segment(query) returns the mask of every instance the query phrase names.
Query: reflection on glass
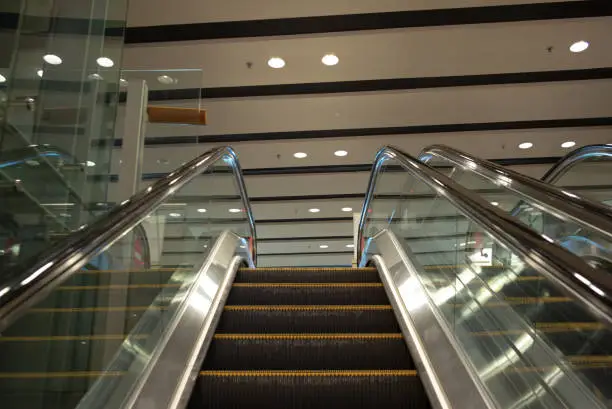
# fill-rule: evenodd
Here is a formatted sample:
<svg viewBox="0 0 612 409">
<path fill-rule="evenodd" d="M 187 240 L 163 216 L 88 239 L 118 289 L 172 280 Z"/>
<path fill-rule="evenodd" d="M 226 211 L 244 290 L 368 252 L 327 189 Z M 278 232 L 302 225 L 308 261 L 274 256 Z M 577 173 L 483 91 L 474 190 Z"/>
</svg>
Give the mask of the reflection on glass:
<svg viewBox="0 0 612 409">
<path fill-rule="evenodd" d="M 534 270 L 519 256 L 495 239 L 481 226 L 464 215 L 443 195 L 402 169 L 391 159 L 387 159 L 379 173 L 364 230 L 367 259 L 377 252 L 372 238 L 382 230 L 389 229 L 403 244 L 405 251 L 417 268 L 419 281 L 425 289 L 430 303 L 436 306 L 479 377 L 501 408 L 536 408 L 577 407 L 575 402 L 593 402 L 593 407 L 612 397 L 612 361 L 609 341 L 612 335 L 590 312 L 584 310 L 561 292 L 556 285 Z M 414 300 L 409 298 L 416 283 L 407 281 L 397 288 L 408 300 L 408 309 L 417 308 L 427 300 Z M 491 198 L 503 203 L 496 190 Z"/>
</svg>

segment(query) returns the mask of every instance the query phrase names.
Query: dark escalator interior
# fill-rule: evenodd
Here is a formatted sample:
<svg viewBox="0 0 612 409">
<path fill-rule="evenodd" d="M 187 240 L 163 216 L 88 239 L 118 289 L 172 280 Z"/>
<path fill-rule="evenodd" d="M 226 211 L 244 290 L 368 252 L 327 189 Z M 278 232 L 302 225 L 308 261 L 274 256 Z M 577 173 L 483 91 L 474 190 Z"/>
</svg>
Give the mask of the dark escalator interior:
<svg viewBox="0 0 612 409">
<path fill-rule="evenodd" d="M 239 270 L 189 404 L 189 409 L 262 407 L 271 408 L 370 408 L 383 407 L 406 408 L 430 408 L 428 401 L 375 268 L 259 268 Z"/>
</svg>

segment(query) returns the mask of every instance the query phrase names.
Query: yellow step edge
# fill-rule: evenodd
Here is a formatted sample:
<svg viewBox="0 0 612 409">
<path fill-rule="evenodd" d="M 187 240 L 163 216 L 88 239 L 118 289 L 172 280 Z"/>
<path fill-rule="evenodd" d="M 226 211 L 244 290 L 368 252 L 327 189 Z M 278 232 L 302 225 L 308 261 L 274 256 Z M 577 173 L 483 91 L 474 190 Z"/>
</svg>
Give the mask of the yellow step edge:
<svg viewBox="0 0 612 409">
<path fill-rule="evenodd" d="M 335 377 L 339 376 L 350 377 L 378 377 L 417 376 L 417 370 L 329 370 L 268 370 L 238 371 L 217 371 L 201 371 L 199 376 L 212 377 Z"/>
<path fill-rule="evenodd" d="M 535 323 L 535 329 L 536 329 L 545 333 L 558 333 L 576 331 L 594 331 L 606 329 L 605 324 L 586 322 L 549 323 L 543 322 L 545 323 Z M 471 335 L 481 337 L 489 336 L 512 335 L 521 335 L 525 333 L 525 330 L 519 329 L 513 330 L 483 331 L 471 332 Z"/>
<path fill-rule="evenodd" d="M 244 288 L 262 288 L 271 287 L 275 288 L 284 287 L 307 288 L 342 288 L 346 287 L 363 288 L 378 288 L 383 287 L 383 283 L 234 283 L 231 287 Z"/>
<path fill-rule="evenodd" d="M 142 289 L 151 289 L 174 288 L 178 288 L 183 284 L 131 284 L 121 285 L 86 285 L 78 286 L 80 285 L 70 286 L 61 286 L 56 289 L 62 291 L 89 290 L 119 290 Z"/>
<path fill-rule="evenodd" d="M 316 334 L 304 333 L 255 334 L 251 333 L 246 334 L 233 333 L 229 334 L 215 334 L 213 339 L 224 340 L 272 340 L 297 339 L 301 340 L 314 339 L 318 340 L 323 339 L 332 339 L 336 340 L 353 339 L 403 339 L 403 338 L 401 333 L 320 333 Z"/>
<path fill-rule="evenodd" d="M 380 310 L 390 310 L 392 309 L 391 305 L 232 305 L 230 306 L 225 306 L 223 310 L 230 311 L 363 311 L 367 310 L 371 311 Z"/>
</svg>

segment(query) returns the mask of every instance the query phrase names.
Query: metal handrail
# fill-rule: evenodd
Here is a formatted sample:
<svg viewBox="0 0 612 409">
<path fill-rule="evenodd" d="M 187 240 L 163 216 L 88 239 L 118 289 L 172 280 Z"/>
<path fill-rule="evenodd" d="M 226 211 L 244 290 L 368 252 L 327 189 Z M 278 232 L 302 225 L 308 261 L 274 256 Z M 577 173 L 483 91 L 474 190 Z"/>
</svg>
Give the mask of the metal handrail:
<svg viewBox="0 0 612 409">
<path fill-rule="evenodd" d="M 397 162 L 407 171 L 434 190 L 438 194 L 444 197 L 465 215 L 486 229 L 490 235 L 519 255 L 529 266 L 561 286 L 566 292 L 577 298 L 578 302 L 608 324 L 612 326 L 612 276 L 603 271 L 590 267 L 584 260 L 556 244 L 549 238 L 534 231 L 510 215 L 492 205 L 466 188 L 415 158 L 410 156 L 395 148 L 386 146 L 377 153 L 361 215 L 358 234 L 358 258 L 363 258 L 364 231 L 378 176 L 385 162 L 391 159 Z"/>
<path fill-rule="evenodd" d="M 16 274 L 9 284 L 0 287 L 0 332 L 31 306 L 44 298 L 58 285 L 84 266 L 91 257 L 107 249 L 142 221 L 149 214 L 157 208 L 182 187 L 223 158 L 229 156 L 231 167 L 235 170 L 234 174 L 248 221 L 252 240 L 252 261 L 256 263 L 256 229 L 241 170 L 235 152 L 229 147 L 220 147 L 209 151 L 190 161 L 154 184 L 126 200 L 89 226 L 84 226 L 40 255 L 26 268 L 24 273 Z"/>
<path fill-rule="evenodd" d="M 589 145 L 576 149 L 565 156 L 549 169 L 541 179 L 543 181 L 552 185 L 571 168 L 578 163 L 587 159 L 595 157 L 605 157 L 610 158 L 607 160 L 612 160 L 612 145 Z"/>
<path fill-rule="evenodd" d="M 536 204 L 551 214 L 563 220 L 569 219 L 579 225 L 598 232 L 612 241 L 612 208 L 587 198 L 579 196 L 574 193 L 542 181 L 527 176 L 486 160 L 481 159 L 459 150 L 443 145 L 433 145 L 424 149 L 419 156 L 420 160 L 426 163 L 433 156 L 437 156 L 465 169 L 469 170 L 496 184 L 504 187 L 526 198 L 531 202 Z"/>
</svg>

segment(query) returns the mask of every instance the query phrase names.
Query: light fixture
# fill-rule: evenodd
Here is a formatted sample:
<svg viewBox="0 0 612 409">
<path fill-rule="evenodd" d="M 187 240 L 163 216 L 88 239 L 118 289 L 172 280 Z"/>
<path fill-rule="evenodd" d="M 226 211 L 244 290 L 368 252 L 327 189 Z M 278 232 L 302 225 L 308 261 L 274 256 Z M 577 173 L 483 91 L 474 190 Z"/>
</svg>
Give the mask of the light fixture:
<svg viewBox="0 0 612 409">
<path fill-rule="evenodd" d="M 92 161 L 86 161 L 86 166 L 88 167 L 92 167 L 96 166 L 96 163 Z"/>
<path fill-rule="evenodd" d="M 348 152 L 345 150 L 339 150 L 334 152 L 334 155 L 338 157 L 343 157 L 348 155 Z"/>
<path fill-rule="evenodd" d="M 302 152 L 297 152 L 293 154 L 294 157 L 300 159 L 306 158 L 308 155 L 306 153 Z"/>
<path fill-rule="evenodd" d="M 498 202 L 494 201 L 493 202 L 492 200 L 491 205 L 496 206 L 500 205 L 499 204 Z"/>
<path fill-rule="evenodd" d="M 98 65 L 105 68 L 109 68 L 114 66 L 114 61 L 111 59 L 107 57 L 99 57 L 96 61 Z"/>
<path fill-rule="evenodd" d="M 1 74 L 0 75 L 0 83 L 2 83 L 6 82 L 6 77 Z"/>
<path fill-rule="evenodd" d="M 157 160 L 157 163 L 161 165 L 166 165 L 170 164 L 170 161 L 168 159 L 162 158 Z"/>
<path fill-rule="evenodd" d="M 241 212 L 241 210 L 237 208 L 230 208 L 229 211 L 231 213 L 237 213 Z"/>
<path fill-rule="evenodd" d="M 30 103 L 30 104 L 35 102 L 35 99 L 32 97 L 26 97 L 25 100 L 26 103 Z"/>
<path fill-rule="evenodd" d="M 179 213 L 169 213 L 169 216 L 172 217 L 181 217 L 181 214 Z"/>
<path fill-rule="evenodd" d="M 321 249 L 325 249 L 329 248 L 329 246 L 324 244 L 319 246 Z"/>
<path fill-rule="evenodd" d="M 62 217 L 66 218 L 70 218 L 71 216 L 70 214 L 66 213 L 60 213 L 59 215 Z"/>
<path fill-rule="evenodd" d="M 59 65 L 62 63 L 62 59 L 58 56 L 53 54 L 47 54 L 43 56 L 43 60 L 47 63 L 51 65 Z"/>
<path fill-rule="evenodd" d="M 37 70 L 37 75 L 41 78 L 43 77 L 44 73 L 45 72 L 41 69 Z"/>
<path fill-rule="evenodd" d="M 576 144 L 576 142 L 572 141 L 567 141 L 561 144 L 562 149 L 563 148 L 570 148 L 575 146 Z"/>
<path fill-rule="evenodd" d="M 322 57 L 322 63 L 327 66 L 334 66 L 338 64 L 339 60 L 339 58 L 334 54 L 327 54 Z"/>
<path fill-rule="evenodd" d="M 311 213 L 316 213 L 320 212 L 320 209 L 316 208 L 310 208 L 308 211 Z"/>
<path fill-rule="evenodd" d="M 167 75 L 162 75 L 157 77 L 158 82 L 159 82 L 165 85 L 170 85 L 175 84 L 179 81 L 175 78 L 171 77 Z"/>
<path fill-rule="evenodd" d="M 103 80 L 104 78 L 98 73 L 93 73 L 89 75 L 88 74 L 88 79 L 93 80 Z"/>
<path fill-rule="evenodd" d="M 351 212 L 353 209 L 350 207 L 343 207 L 341 210 L 344 212 Z"/>
<path fill-rule="evenodd" d="M 586 41 L 582 40 L 574 43 L 569 48 L 571 52 L 575 53 L 579 53 L 584 51 L 589 47 L 589 43 Z"/>
<path fill-rule="evenodd" d="M 533 147 L 533 143 L 529 142 L 524 142 L 522 143 L 521 143 L 517 146 L 521 149 L 529 149 Z"/>
<path fill-rule="evenodd" d="M 349 248 L 354 248 L 354 244 L 347 244 L 346 247 Z"/>
<path fill-rule="evenodd" d="M 204 208 L 201 208 L 197 209 L 197 212 L 202 213 L 206 213 L 207 211 L 208 210 Z"/>
<path fill-rule="evenodd" d="M 128 81 L 126 79 L 122 78 L 120 78 L 120 86 L 123 86 L 124 87 L 128 85 Z"/>
<path fill-rule="evenodd" d="M 273 57 L 268 60 L 268 64 L 271 68 L 278 69 L 282 68 L 285 66 L 285 62 L 282 58 L 278 57 Z"/>
</svg>

